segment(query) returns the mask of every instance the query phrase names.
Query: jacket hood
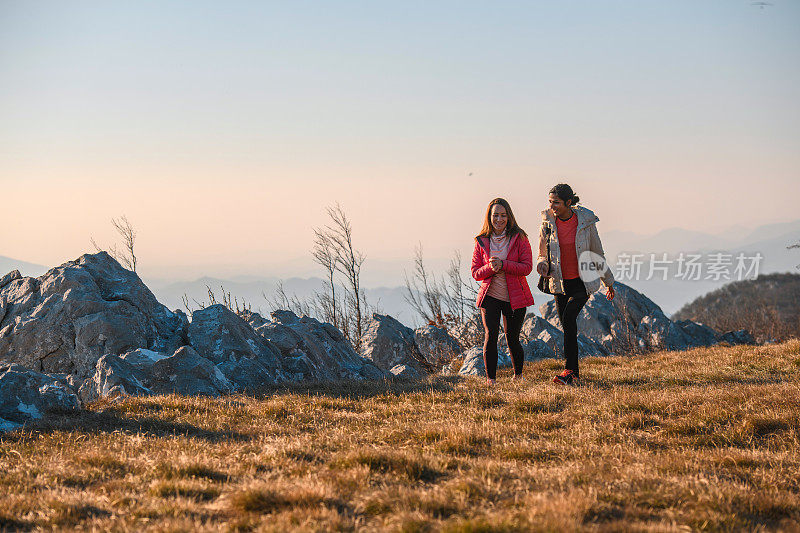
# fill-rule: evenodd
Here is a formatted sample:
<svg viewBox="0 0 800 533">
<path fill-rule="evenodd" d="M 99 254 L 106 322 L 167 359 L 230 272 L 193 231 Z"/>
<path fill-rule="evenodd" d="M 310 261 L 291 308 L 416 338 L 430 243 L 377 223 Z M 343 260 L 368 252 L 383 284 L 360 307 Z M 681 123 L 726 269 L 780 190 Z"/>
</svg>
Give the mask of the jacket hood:
<svg viewBox="0 0 800 533">
<path fill-rule="evenodd" d="M 593 211 L 580 205 L 572 207 L 572 208 L 578 218 L 578 229 L 588 226 L 599 221 L 599 217 L 597 217 Z M 543 221 L 547 221 L 554 225 L 556 219 L 549 208 L 541 211 Z"/>
</svg>

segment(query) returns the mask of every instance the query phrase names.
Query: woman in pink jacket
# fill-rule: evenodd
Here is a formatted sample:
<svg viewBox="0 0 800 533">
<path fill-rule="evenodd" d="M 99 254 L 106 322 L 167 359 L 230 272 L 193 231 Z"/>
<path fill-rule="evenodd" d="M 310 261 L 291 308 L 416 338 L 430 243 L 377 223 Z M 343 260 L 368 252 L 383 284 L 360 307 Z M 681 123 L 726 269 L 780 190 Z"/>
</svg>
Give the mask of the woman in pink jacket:
<svg viewBox="0 0 800 533">
<path fill-rule="evenodd" d="M 533 264 L 531 246 L 526 233 L 518 226 L 508 202 L 502 198 L 497 198 L 489 202 L 482 229 L 476 239 L 471 268 L 473 278 L 481 283 L 476 304 L 480 308 L 485 332 L 483 354 L 488 384 L 495 385 L 498 354 L 497 345 L 500 320 L 502 314 L 505 334 L 512 360 L 515 380 L 521 379 L 524 355 L 519 338 L 527 307 L 535 303 L 525 277 L 532 272 Z"/>
</svg>

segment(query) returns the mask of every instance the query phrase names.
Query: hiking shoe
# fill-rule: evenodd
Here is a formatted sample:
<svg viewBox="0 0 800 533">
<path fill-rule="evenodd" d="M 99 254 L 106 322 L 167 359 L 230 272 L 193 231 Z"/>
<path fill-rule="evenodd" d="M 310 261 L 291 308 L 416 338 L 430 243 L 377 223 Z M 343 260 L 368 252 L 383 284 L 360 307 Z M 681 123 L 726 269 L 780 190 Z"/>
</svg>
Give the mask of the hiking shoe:
<svg viewBox="0 0 800 533">
<path fill-rule="evenodd" d="M 577 386 L 579 383 L 579 379 L 572 370 L 565 370 L 560 374 L 553 378 L 553 383 L 564 385 L 570 385 Z"/>
<path fill-rule="evenodd" d="M 495 386 L 496 385 L 496 381 L 495 379 L 487 378 L 487 385 L 491 386 Z"/>
<path fill-rule="evenodd" d="M 525 380 L 524 379 L 523 374 L 516 374 L 512 377 L 512 381 L 517 381 L 517 382 Z"/>
</svg>

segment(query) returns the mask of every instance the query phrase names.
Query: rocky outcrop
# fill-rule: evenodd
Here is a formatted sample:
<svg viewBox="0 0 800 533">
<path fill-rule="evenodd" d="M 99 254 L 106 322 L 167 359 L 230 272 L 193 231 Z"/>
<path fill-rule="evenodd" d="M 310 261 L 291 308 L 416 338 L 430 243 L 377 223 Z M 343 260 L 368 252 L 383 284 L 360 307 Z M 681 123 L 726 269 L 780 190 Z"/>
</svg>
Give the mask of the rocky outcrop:
<svg viewBox="0 0 800 533">
<path fill-rule="evenodd" d="M 247 315 L 248 321 L 219 304 L 194 313 L 188 336 L 198 351 L 189 346 L 181 347 L 171 356 L 148 350 L 137 349 L 120 356 L 109 354 L 98 361 L 94 375 L 80 388 L 80 395 L 86 402 L 100 396 L 161 394 L 168 393 L 215 396 L 235 391 L 256 392 L 267 386 L 286 382 L 349 379 L 382 379 L 388 375 L 369 361 L 357 354 L 337 329 L 307 317 L 298 317 L 289 311 L 276 311 L 271 322 L 255 313 Z"/>
<path fill-rule="evenodd" d="M 294 374 L 285 372 L 280 350 L 266 338 L 255 331 L 253 327 L 241 317 L 221 304 L 217 304 L 197 311 L 192 314 L 192 321 L 188 329 L 188 338 L 191 344 L 202 356 L 216 364 L 228 379 L 236 385 L 237 390 L 256 390 L 266 385 L 273 384 L 291 379 Z"/>
<path fill-rule="evenodd" d="M 108 353 L 119 354 L 138 348 L 171 353 L 185 342 L 188 321 L 183 313 L 170 311 L 160 303 L 134 272 L 122 268 L 107 252 L 85 255 L 52 269 L 39 278 L 23 277 L 15 270 L 0 279 L 0 362 L 16 363 L 31 369 L 48 373 L 67 373 L 83 377 L 92 373 L 99 358 Z"/>
<path fill-rule="evenodd" d="M 396 375 L 411 377 L 418 377 L 423 376 L 434 370 L 433 366 L 427 362 L 416 344 L 414 331 L 390 316 L 374 313 L 361 338 L 362 354 L 379 368 L 391 372 Z"/>
<path fill-rule="evenodd" d="M 578 329 L 585 338 L 582 343 L 579 338 L 581 356 L 599 355 L 661 349 L 680 350 L 700 346 L 708 346 L 726 340 L 733 343 L 753 338 L 745 331 L 720 334 L 703 325 L 689 321 L 673 322 L 666 316 L 658 305 L 644 295 L 620 282 L 615 283 L 616 295 L 613 301 L 606 300 L 604 293 L 599 291 L 592 294 L 578 317 Z M 543 316 L 551 324 L 561 328 L 554 300 L 539 307 Z"/>
<path fill-rule="evenodd" d="M 211 361 L 201 356 L 191 347 L 183 346 L 170 356 L 147 350 L 136 350 L 119 356 L 110 354 L 102 357 L 97 363 L 94 375 L 86 381 L 79 391 L 80 396 L 87 402 L 102 396 L 168 394 L 218 396 L 232 391 L 235 387 Z"/>
<path fill-rule="evenodd" d="M 531 361 L 552 357 L 560 358 L 564 356 L 563 351 L 563 334 L 560 328 L 548 321 L 536 315 L 531 315 L 526 318 L 521 331 L 521 339 L 525 353 L 525 359 Z M 579 350 L 582 356 L 601 356 L 608 355 L 608 352 L 602 344 L 579 332 L 578 339 Z"/>
<path fill-rule="evenodd" d="M 673 323 L 682 330 L 686 336 L 693 339 L 697 346 L 710 346 L 716 344 L 718 333 L 713 329 L 703 324 L 691 321 L 692 320 L 680 320 Z"/>
<path fill-rule="evenodd" d="M 720 342 L 727 342 L 731 344 L 756 344 L 756 341 L 750 333 L 746 330 L 739 330 L 735 331 L 731 331 L 725 332 L 719 335 L 718 340 Z"/>
<path fill-rule="evenodd" d="M 417 328 L 414 333 L 415 340 L 416 344 L 426 361 L 435 367 L 439 367 L 449 361 L 457 354 L 461 352 L 461 348 L 457 340 L 448 333 L 447 328 L 430 324 L 423 327 Z"/>
<path fill-rule="evenodd" d="M 281 358 L 281 363 L 286 379 L 291 381 L 310 380 L 322 381 L 346 379 L 382 379 L 390 375 L 371 360 L 358 354 L 339 330 L 331 325 L 306 316 L 300 317 L 290 311 L 281 310 L 271 313 L 272 320 L 268 321 L 254 312 L 248 320 L 255 332 L 278 350 Z"/>
<path fill-rule="evenodd" d="M 0 367 L 0 431 L 14 429 L 30 421 L 42 418 L 47 413 L 70 411 L 79 409 L 80 403 L 77 396 L 72 390 L 65 379 L 47 375 L 15 364 Z"/>
<path fill-rule="evenodd" d="M 486 372 L 483 357 L 483 346 L 476 346 L 471 348 L 463 353 L 463 361 L 457 373 L 463 376 L 485 376 Z M 512 361 L 507 351 L 503 348 L 498 348 L 498 369 L 512 367 Z"/>
</svg>

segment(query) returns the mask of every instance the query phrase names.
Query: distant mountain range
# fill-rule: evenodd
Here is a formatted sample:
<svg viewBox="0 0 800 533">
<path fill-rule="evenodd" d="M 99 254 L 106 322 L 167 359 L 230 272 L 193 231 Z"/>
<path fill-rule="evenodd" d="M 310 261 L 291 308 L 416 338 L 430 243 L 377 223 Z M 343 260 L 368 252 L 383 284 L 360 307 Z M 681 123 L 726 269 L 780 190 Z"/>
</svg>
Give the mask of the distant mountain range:
<svg viewBox="0 0 800 533">
<path fill-rule="evenodd" d="M 204 277 L 193 281 L 165 283 L 154 280 L 143 279 L 161 303 L 172 309 L 185 309 L 182 297 L 186 296 L 192 309 L 196 309 L 209 303 L 208 289 L 213 290 L 217 301 L 221 303 L 223 290 L 233 298 L 236 297 L 240 303 L 245 302 L 255 311 L 259 311 L 262 315 L 267 314 L 273 309 L 270 303 L 264 296 L 274 300 L 278 283 L 282 281 L 283 288 L 288 297 L 297 297 L 300 301 L 313 299 L 315 293 L 325 292 L 325 281 L 320 278 L 290 278 L 282 280 L 271 277 L 257 278 L 249 275 L 235 280 Z M 383 314 L 388 314 L 410 326 L 421 325 L 421 319 L 405 301 L 405 287 L 380 287 L 365 289 L 367 301 Z"/>
<path fill-rule="evenodd" d="M 687 303 L 736 279 L 705 279 L 707 273 L 704 267 L 700 280 L 675 279 L 677 264 L 673 264 L 667 280 L 656 277 L 646 280 L 650 267 L 650 253 L 655 254 L 655 259 L 660 261 L 663 253 L 667 253 L 667 260 L 674 261 L 679 253 L 690 254 L 702 254 L 702 262 L 707 266 L 708 254 L 719 252 L 730 254 L 734 260 L 739 253 L 751 258 L 758 252 L 763 257 L 758 268 L 758 274 L 782 272 L 800 272 L 800 248 L 788 249 L 790 245 L 800 243 L 800 220 L 789 222 L 765 225 L 752 229 L 738 227 L 730 228 L 718 234 L 711 234 L 676 228 L 667 229 L 650 236 L 616 231 L 600 232 L 608 262 L 615 266 L 615 273 L 619 272 L 618 258 L 621 253 L 643 253 L 640 279 L 619 279 L 628 285 L 645 294 L 660 306 L 665 313 L 671 315 Z"/>
<path fill-rule="evenodd" d="M 45 273 L 48 269 L 48 267 L 3 256 L 0 256 L 0 276 L 1 276 L 13 270 L 19 270 L 23 276 L 37 277 Z"/>
<path fill-rule="evenodd" d="M 650 236 L 622 231 L 600 231 L 608 261 L 618 271 L 617 259 L 621 253 L 643 253 L 640 279 L 620 279 L 658 304 L 668 316 L 685 304 L 735 279 L 705 279 L 705 269 L 700 280 L 676 279 L 672 271 L 665 281 L 657 276 L 649 280 L 645 279 L 650 267 L 649 254 L 654 253 L 657 260 L 666 252 L 668 260 L 674 260 L 679 252 L 701 254 L 706 261 L 708 253 L 719 252 L 735 255 L 741 252 L 749 257 L 758 252 L 763 256 L 758 272 L 764 274 L 778 272 L 800 272 L 800 248 L 788 249 L 790 245 L 800 243 L 800 220 L 764 225 L 751 229 L 738 226 L 713 234 L 671 227 Z M 228 279 L 204 277 L 190 281 L 148 279 L 144 280 L 162 303 L 173 309 L 184 307 L 182 299 L 185 294 L 192 307 L 199 307 L 195 302 L 209 302 L 207 285 L 215 292 L 217 300 L 221 300 L 222 287 L 233 296 L 250 303 L 254 310 L 269 311 L 269 304 L 262 293 L 272 298 L 280 278 L 265 276 L 235 276 Z M 420 325 L 421 319 L 404 300 L 405 287 L 394 285 L 403 280 L 387 279 L 384 287 L 366 288 L 367 299 L 383 313 L 391 315 L 409 326 Z M 314 293 L 324 290 L 324 280 L 315 277 L 301 278 L 283 279 L 283 288 L 289 296 L 295 295 L 301 300 L 313 297 Z M 17 268 L 25 275 L 38 277 L 49 269 L 45 266 L 0 256 L 0 275 Z M 540 293 L 534 289 L 537 315 L 539 305 L 553 298 Z M 527 279 L 533 288 L 539 276 L 532 275 Z"/>
</svg>

